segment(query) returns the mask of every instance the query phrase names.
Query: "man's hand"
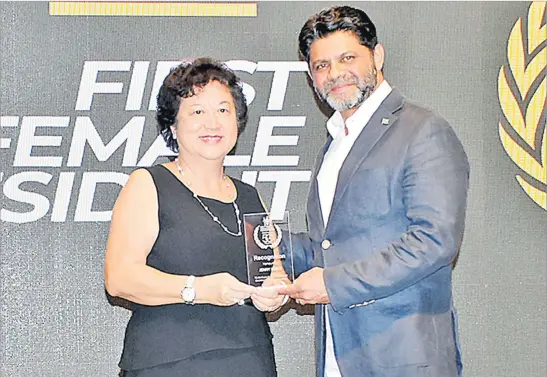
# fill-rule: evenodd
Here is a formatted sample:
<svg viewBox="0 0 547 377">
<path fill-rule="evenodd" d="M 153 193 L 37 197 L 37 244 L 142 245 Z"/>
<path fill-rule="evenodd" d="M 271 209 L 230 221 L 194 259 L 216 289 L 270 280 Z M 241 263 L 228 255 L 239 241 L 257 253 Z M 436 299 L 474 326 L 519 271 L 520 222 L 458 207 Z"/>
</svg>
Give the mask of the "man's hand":
<svg viewBox="0 0 547 377">
<path fill-rule="evenodd" d="M 292 284 L 277 290 L 281 294 L 286 294 L 295 299 L 297 303 L 302 305 L 309 304 L 328 304 L 330 301 L 326 289 L 323 276 L 323 269 L 321 268 L 315 267 L 299 276 Z"/>
</svg>

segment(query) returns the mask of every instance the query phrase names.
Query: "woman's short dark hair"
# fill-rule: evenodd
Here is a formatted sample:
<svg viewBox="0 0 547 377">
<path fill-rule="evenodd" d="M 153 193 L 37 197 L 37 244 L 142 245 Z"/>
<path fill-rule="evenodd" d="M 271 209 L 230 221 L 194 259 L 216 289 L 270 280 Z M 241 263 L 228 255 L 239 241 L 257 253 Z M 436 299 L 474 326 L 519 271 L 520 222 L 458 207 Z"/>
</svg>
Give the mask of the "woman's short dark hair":
<svg viewBox="0 0 547 377">
<path fill-rule="evenodd" d="M 156 116 L 159 132 L 163 137 L 168 148 L 178 154 L 178 144 L 171 131 L 171 126 L 176 124 L 180 103 L 182 99 L 194 96 L 196 88 L 202 88 L 212 81 L 216 81 L 224 85 L 229 89 L 235 104 L 238 129 L 238 134 L 242 131 L 246 124 L 248 110 L 240 79 L 225 64 L 210 58 L 199 58 L 191 62 L 185 62 L 172 69 L 164 81 L 159 91 L 157 98 L 157 112 Z"/>
<path fill-rule="evenodd" d="M 299 42 L 299 51 L 302 59 L 309 63 L 309 55 L 311 46 L 313 42 L 330 34 L 339 31 L 349 31 L 354 33 L 360 39 L 360 44 L 372 49 L 374 49 L 378 43 L 375 26 L 366 13 L 361 10 L 347 6 L 339 6 L 324 9 L 318 13 L 310 17 L 301 29 L 298 40 Z"/>
</svg>

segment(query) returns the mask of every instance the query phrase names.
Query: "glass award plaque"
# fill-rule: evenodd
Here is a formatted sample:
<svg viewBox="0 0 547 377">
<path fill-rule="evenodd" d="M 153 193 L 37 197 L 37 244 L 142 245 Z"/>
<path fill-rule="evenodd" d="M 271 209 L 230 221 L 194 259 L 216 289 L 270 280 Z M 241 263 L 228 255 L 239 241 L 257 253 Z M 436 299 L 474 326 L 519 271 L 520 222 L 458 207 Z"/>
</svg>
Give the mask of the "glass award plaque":
<svg viewBox="0 0 547 377">
<path fill-rule="evenodd" d="M 252 213 L 243 215 L 246 251 L 248 284 L 256 287 L 260 286 L 268 279 L 273 279 L 281 285 L 291 283 L 294 279 L 294 273 L 292 253 L 291 232 L 289 212 L 285 211 L 281 220 L 272 220 L 269 213 Z"/>
</svg>

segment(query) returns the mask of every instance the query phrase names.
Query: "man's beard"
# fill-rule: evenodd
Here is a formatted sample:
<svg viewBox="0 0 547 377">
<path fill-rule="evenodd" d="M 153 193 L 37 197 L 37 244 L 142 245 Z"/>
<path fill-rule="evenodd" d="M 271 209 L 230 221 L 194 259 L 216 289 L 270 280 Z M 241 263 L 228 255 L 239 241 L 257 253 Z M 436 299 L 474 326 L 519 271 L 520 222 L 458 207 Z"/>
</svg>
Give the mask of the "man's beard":
<svg viewBox="0 0 547 377">
<path fill-rule="evenodd" d="M 377 84 L 377 72 L 374 67 L 365 74 L 363 81 L 362 81 L 355 75 L 349 72 L 331 81 L 325 83 L 323 90 L 319 89 L 314 84 L 314 88 L 319 97 L 330 105 L 335 111 L 343 112 L 358 106 L 364 102 L 372 93 L 375 89 Z M 336 95 L 329 92 L 334 87 L 342 84 L 353 84 L 357 87 L 354 92 L 347 94 Z"/>
</svg>

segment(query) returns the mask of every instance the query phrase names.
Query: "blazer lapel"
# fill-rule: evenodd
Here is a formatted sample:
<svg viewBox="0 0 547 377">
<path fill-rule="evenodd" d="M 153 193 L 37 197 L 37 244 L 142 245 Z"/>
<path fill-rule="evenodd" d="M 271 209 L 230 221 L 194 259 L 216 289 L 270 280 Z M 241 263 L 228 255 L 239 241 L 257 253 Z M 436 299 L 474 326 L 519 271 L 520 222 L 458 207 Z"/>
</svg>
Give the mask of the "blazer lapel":
<svg viewBox="0 0 547 377">
<path fill-rule="evenodd" d="M 400 92 L 394 87 L 391 92 L 382 103 L 378 109 L 373 115 L 358 137 L 353 145 L 340 170 L 339 174 L 332 207 L 329 218 L 330 219 L 338 206 L 353 175 L 366 158 L 371 150 L 389 128 L 396 122 L 398 118 L 394 113 L 402 107 L 404 98 Z"/>
<path fill-rule="evenodd" d="M 308 229 L 321 229 L 321 232 L 324 233 L 324 220 L 322 214 L 318 190 L 317 177 L 325 155 L 333 139 L 329 134 L 327 141 L 321 149 L 320 149 L 315 161 L 314 170 L 311 177 L 310 188 L 308 195 L 307 209 L 308 225 Z M 317 224 L 317 227 L 311 226 Z"/>
</svg>

